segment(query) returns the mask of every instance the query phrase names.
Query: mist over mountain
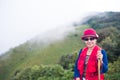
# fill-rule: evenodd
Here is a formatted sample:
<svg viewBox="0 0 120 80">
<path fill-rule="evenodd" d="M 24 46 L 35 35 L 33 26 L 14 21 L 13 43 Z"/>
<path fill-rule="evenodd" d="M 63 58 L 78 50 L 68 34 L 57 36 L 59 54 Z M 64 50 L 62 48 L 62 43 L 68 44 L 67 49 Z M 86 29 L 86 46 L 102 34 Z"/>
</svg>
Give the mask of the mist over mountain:
<svg viewBox="0 0 120 80">
<path fill-rule="evenodd" d="M 40 35 L 38 35 L 29 41 L 32 42 L 44 43 L 47 44 L 47 43 L 50 44 L 51 42 L 60 41 L 58 40 L 63 40 L 70 32 L 74 32 L 75 31 L 75 27 L 71 26 L 63 26 L 56 28 L 52 30 L 50 30 Z"/>
</svg>

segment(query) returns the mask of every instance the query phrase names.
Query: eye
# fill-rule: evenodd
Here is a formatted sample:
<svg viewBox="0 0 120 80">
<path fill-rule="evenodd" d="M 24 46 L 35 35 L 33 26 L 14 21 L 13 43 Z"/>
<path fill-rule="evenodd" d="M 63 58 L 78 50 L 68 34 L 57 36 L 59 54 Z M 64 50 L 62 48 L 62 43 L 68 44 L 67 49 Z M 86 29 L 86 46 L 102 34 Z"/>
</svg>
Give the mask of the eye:
<svg viewBox="0 0 120 80">
<path fill-rule="evenodd" d="M 91 36 L 90 40 L 94 40 L 96 38 L 92 37 Z"/>
<path fill-rule="evenodd" d="M 84 38 L 84 41 L 88 41 L 89 39 L 88 38 Z"/>
</svg>

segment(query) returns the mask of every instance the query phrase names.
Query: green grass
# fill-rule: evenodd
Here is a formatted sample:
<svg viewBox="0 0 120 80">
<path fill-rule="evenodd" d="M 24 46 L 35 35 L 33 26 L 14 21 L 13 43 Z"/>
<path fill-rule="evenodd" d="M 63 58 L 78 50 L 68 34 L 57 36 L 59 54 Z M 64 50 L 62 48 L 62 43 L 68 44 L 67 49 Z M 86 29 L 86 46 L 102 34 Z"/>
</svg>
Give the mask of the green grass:
<svg viewBox="0 0 120 80">
<path fill-rule="evenodd" d="M 90 27 L 85 25 L 83 26 L 76 27 L 76 28 L 75 32 L 68 33 L 70 34 L 63 40 L 54 42 L 55 43 L 52 43 L 48 46 L 44 48 L 39 48 L 39 47 L 31 51 L 28 47 L 29 47 L 29 43 L 23 44 L 8 52 L 6 55 L 9 55 L 10 53 L 10 56 L 4 60 L 5 62 L 3 67 L 1 67 L 4 72 L 5 73 L 0 74 L 0 80 L 9 80 L 10 78 L 13 74 L 17 70 L 31 66 L 36 65 L 45 64 L 47 65 L 54 64 L 58 63 L 59 60 L 62 55 L 66 54 L 70 54 L 76 51 L 78 52 L 80 48 L 82 48 L 84 45 L 82 41 L 80 40 L 80 36 L 81 36 L 84 29 Z"/>
</svg>

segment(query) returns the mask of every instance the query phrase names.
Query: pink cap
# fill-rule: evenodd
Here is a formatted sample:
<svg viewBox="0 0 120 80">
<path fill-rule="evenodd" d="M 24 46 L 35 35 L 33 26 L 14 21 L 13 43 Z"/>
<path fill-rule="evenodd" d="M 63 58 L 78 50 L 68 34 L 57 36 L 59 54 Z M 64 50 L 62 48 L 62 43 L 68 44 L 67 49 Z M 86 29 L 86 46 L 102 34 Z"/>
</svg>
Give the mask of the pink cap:
<svg viewBox="0 0 120 80">
<path fill-rule="evenodd" d="M 80 38 L 83 39 L 87 37 L 96 37 L 94 38 L 98 39 L 98 36 L 96 32 L 93 28 L 87 28 L 89 29 L 85 29 L 84 32 L 83 36 Z"/>
</svg>

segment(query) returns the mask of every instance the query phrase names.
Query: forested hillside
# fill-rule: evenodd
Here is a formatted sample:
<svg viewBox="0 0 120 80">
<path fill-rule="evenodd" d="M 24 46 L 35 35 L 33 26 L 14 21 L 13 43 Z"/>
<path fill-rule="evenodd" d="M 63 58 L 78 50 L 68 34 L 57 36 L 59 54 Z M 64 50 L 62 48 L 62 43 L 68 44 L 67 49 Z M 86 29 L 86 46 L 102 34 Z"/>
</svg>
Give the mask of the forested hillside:
<svg viewBox="0 0 120 80">
<path fill-rule="evenodd" d="M 120 22 L 120 12 L 105 12 L 103 13 L 99 13 L 96 15 L 92 16 L 88 16 L 90 17 L 85 19 L 86 21 L 81 25 L 79 25 L 75 27 L 75 31 L 68 34 L 64 39 L 56 41 L 48 45 L 47 46 L 41 43 L 32 43 L 32 45 L 29 41 L 17 47 L 12 49 L 0 57 L 0 80 L 73 80 L 73 72 L 74 64 L 78 54 L 80 47 L 81 49 L 84 45 L 82 41 L 80 40 L 80 36 L 81 36 L 84 29 L 90 27 L 96 29 L 100 37 L 98 40 L 98 44 L 104 49 L 107 51 L 108 58 L 109 62 L 109 69 L 107 73 L 105 75 L 105 80 L 119 80 L 120 72 L 120 67 L 119 69 L 120 63 L 120 47 L 119 49 L 120 41 Z"/>
</svg>

